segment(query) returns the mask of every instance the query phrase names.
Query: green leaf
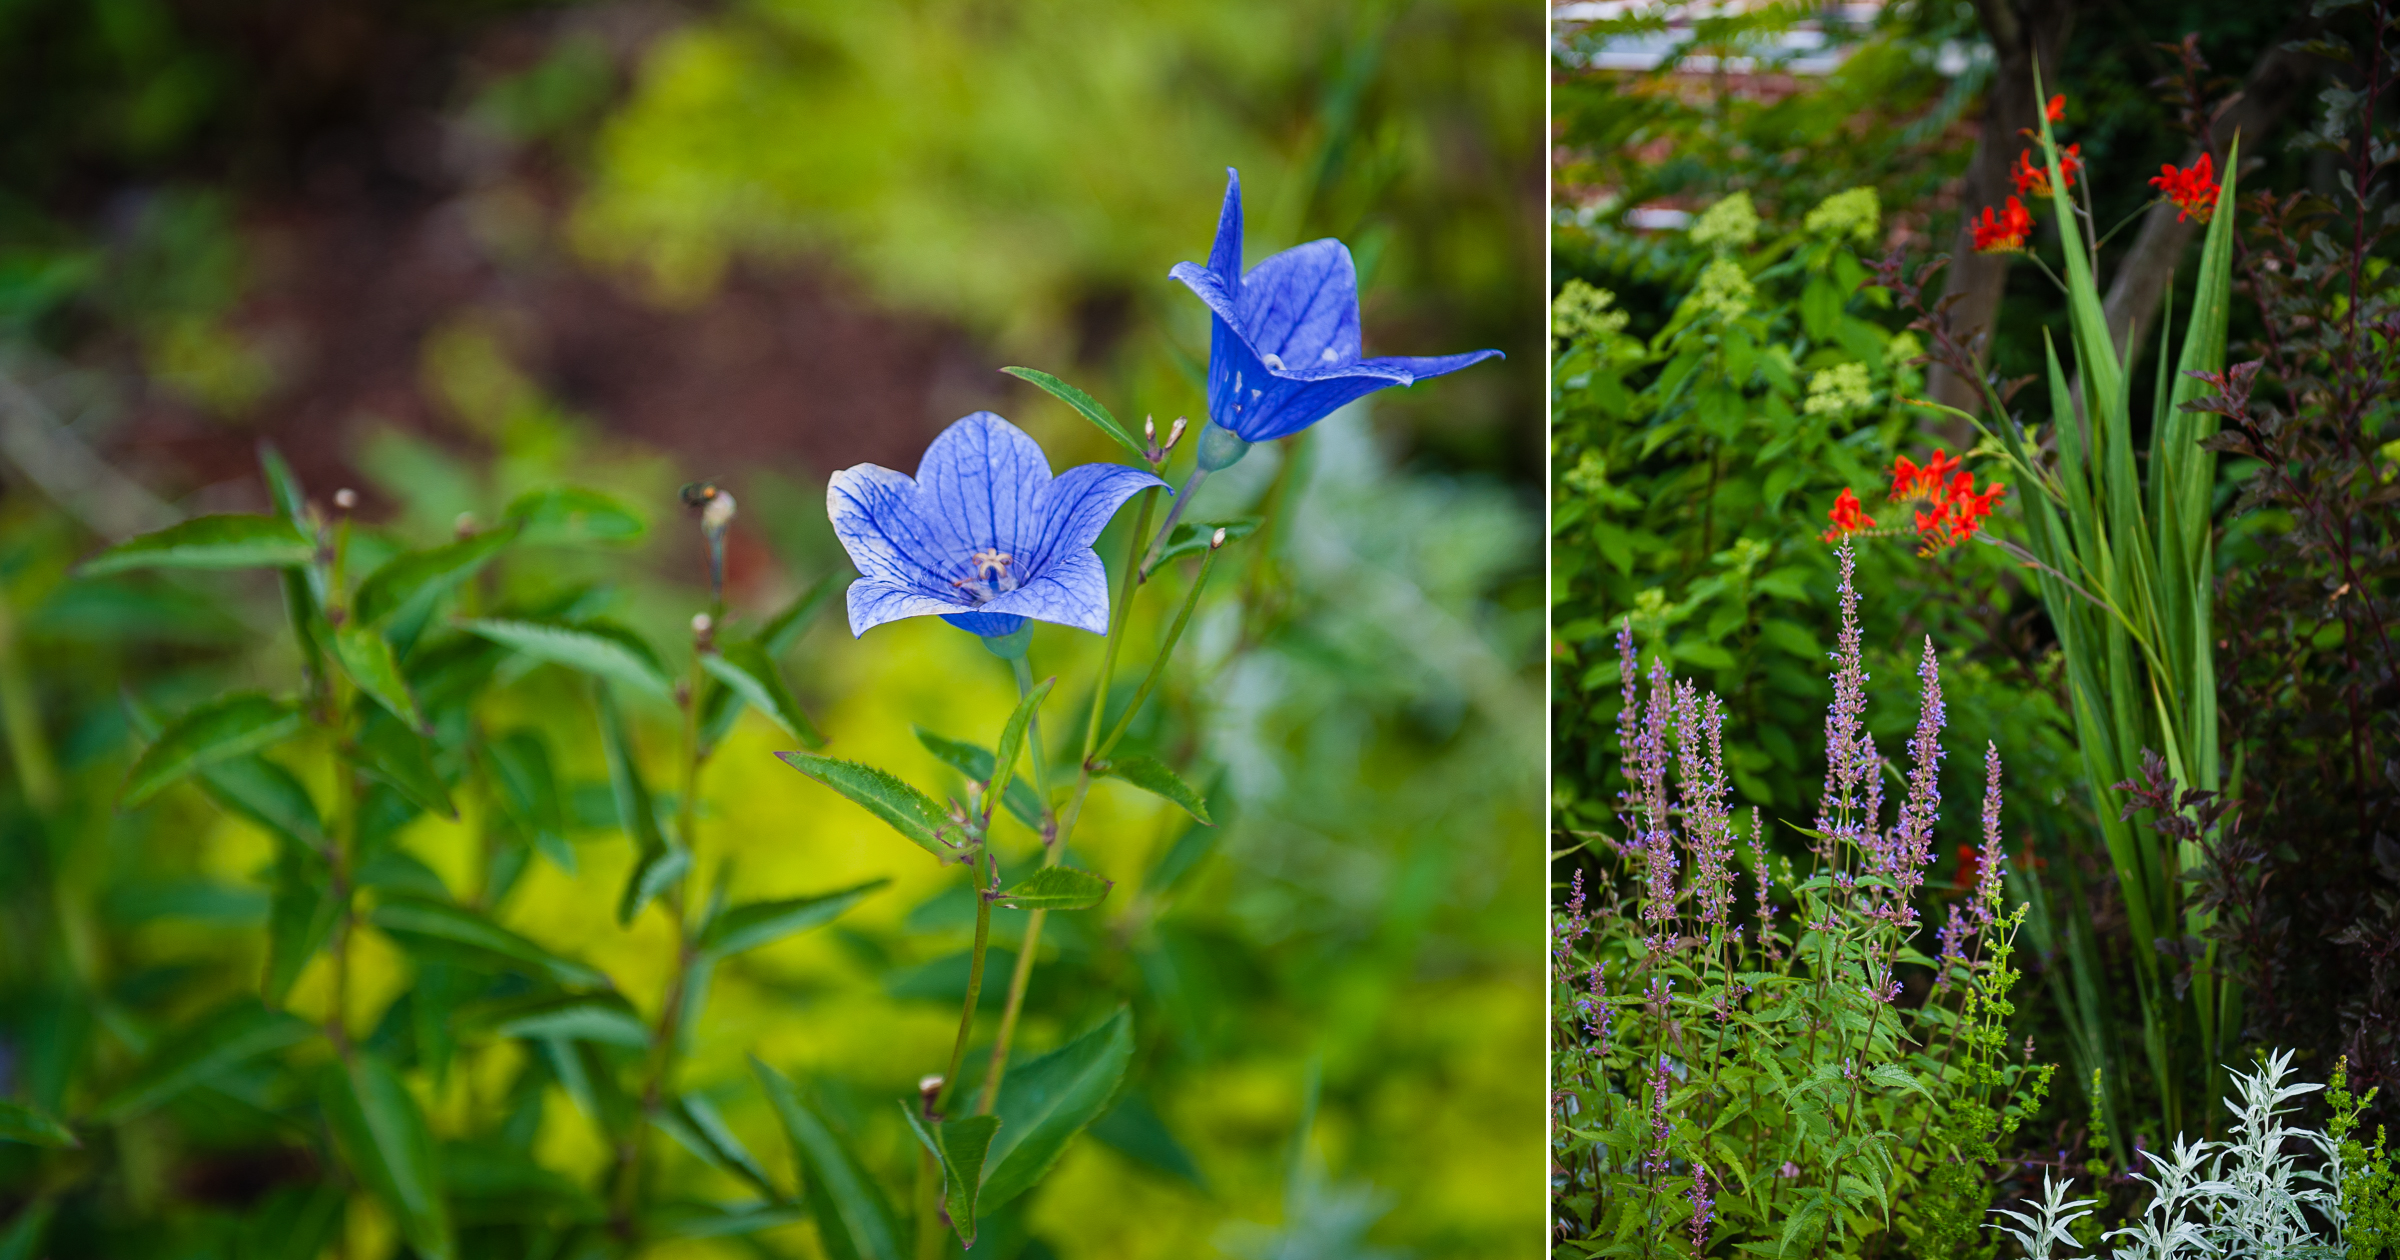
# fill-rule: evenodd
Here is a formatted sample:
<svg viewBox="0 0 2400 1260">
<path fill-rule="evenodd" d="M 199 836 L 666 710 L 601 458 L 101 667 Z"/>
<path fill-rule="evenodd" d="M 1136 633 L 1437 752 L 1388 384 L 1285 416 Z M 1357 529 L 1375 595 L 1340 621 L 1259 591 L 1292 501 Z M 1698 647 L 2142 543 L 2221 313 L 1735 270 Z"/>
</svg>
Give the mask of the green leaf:
<svg viewBox="0 0 2400 1260">
<path fill-rule="evenodd" d="M 886 1198 L 850 1148 L 800 1097 L 790 1081 L 753 1056 L 751 1062 L 793 1148 L 822 1245 L 834 1260 L 902 1260 L 899 1225 Z"/>
<path fill-rule="evenodd" d="M 312 797 L 296 775 L 283 765 L 254 754 L 222 762 L 199 772 L 203 788 L 220 806 L 292 844 L 314 847 L 328 842 Z"/>
<path fill-rule="evenodd" d="M 328 1122 L 355 1173 L 396 1218 L 402 1236 L 425 1260 L 451 1260 L 455 1252 L 435 1142 L 416 1101 L 396 1072 L 374 1053 L 361 1050 L 348 1062 L 327 1065 L 320 1096 Z"/>
<path fill-rule="evenodd" d="M 343 750 L 343 755 L 371 778 L 390 787 L 416 806 L 445 818 L 454 819 L 458 816 L 447 787 L 432 760 L 433 748 L 423 737 L 396 721 L 371 712 L 352 744 Z"/>
<path fill-rule="evenodd" d="M 608 495 L 586 489 L 562 487 L 525 493 L 511 503 L 505 517 L 521 526 L 523 541 L 539 544 L 636 541 L 646 530 L 646 520 Z"/>
<path fill-rule="evenodd" d="M 644 1210 L 639 1217 L 641 1237 L 663 1241 L 745 1236 L 798 1223 L 808 1218 L 800 1208 L 791 1206 L 748 1204 L 662 1203 Z"/>
<path fill-rule="evenodd" d="M 262 440 L 258 447 L 262 473 L 277 511 L 283 518 L 296 524 L 303 523 L 306 513 L 306 497 L 301 483 L 279 451 L 273 444 Z"/>
<path fill-rule="evenodd" d="M 1215 531 L 1224 529 L 1228 544 L 1253 534 L 1261 525 L 1261 518 L 1246 517 L 1214 522 L 1183 522 L 1176 525 L 1156 565 L 1162 565 L 1177 558 L 1204 553 L 1209 550 Z"/>
<path fill-rule="evenodd" d="M 334 630 L 332 646 L 335 657 L 354 684 L 412 730 L 423 730 L 427 724 L 409 689 L 392 646 L 380 632 L 366 625 L 350 622 Z"/>
<path fill-rule="evenodd" d="M 476 1004 L 461 1010 L 457 1018 L 464 1029 L 491 1036 L 535 1040 L 555 1038 L 640 1048 L 649 1046 L 652 1034 L 628 1000 L 615 991 L 604 991 L 539 995 Z"/>
<path fill-rule="evenodd" d="M 1204 825 L 1214 825 L 1203 798 L 1162 762 L 1147 756 L 1134 755 L 1120 757 L 1096 767 L 1102 773 L 1175 803 Z"/>
<path fill-rule="evenodd" d="M 1134 1044 L 1130 1012 L 1122 1007 L 1109 1019 L 1057 1050 L 1009 1070 L 995 1109 L 1001 1125 L 988 1153 L 980 1202 L 985 1210 L 999 1207 L 1033 1186 L 1059 1158 L 1069 1141 L 1097 1118 L 1112 1099 L 1130 1061 Z"/>
<path fill-rule="evenodd" d="M 80 1146 L 79 1141 L 67 1127 L 40 1110 L 0 1098 L 0 1141 L 13 1142 L 57 1148 L 75 1148 Z"/>
<path fill-rule="evenodd" d="M 352 603 L 353 618 L 360 624 L 378 627 L 405 612 L 416 614 L 467 580 L 518 536 L 519 527 L 515 522 L 437 547 L 402 553 L 377 568 L 360 586 Z"/>
<path fill-rule="evenodd" d="M 316 544 L 290 521 L 277 517 L 249 515 L 214 515 L 194 518 L 155 532 L 127 540 L 89 559 L 78 570 L 78 576 L 91 577 L 143 568 L 218 569 L 299 567 L 308 564 L 316 553 Z"/>
<path fill-rule="evenodd" d="M 620 683 L 664 699 L 671 694 L 670 678 L 655 651 L 629 629 L 599 620 L 572 624 L 540 621 L 486 618 L 460 622 L 461 629 L 508 647 L 527 656 Z"/>
<path fill-rule="evenodd" d="M 1079 910 L 1098 905 L 1113 887 L 1113 882 L 1090 872 L 1063 866 L 1042 867 L 1001 895 L 1000 900 L 1016 909 Z"/>
<path fill-rule="evenodd" d="M 619 923 L 628 923 L 645 906 L 689 869 L 689 852 L 678 845 L 672 845 L 658 826 L 655 804 L 640 774 L 630 734 L 608 686 L 604 682 L 594 688 L 613 795 L 621 825 L 636 845 L 637 861 L 621 895 L 618 908 Z"/>
<path fill-rule="evenodd" d="M 1046 372 L 1022 367 L 1004 367 L 1002 371 L 1031 383 L 1063 401 L 1130 452 L 1143 467 L 1151 467 L 1151 461 L 1144 446 L 1132 437 L 1105 407 L 1083 391 Z"/>
<path fill-rule="evenodd" d="M 963 1247 L 973 1247 L 977 1234 L 976 1211 L 981 1188 L 981 1175 L 987 1153 L 1000 1122 L 996 1116 L 980 1115 L 945 1122 L 930 1127 L 905 1100 L 900 1103 L 904 1117 L 928 1152 L 934 1155 L 943 1173 L 945 1209 Z"/>
<path fill-rule="evenodd" d="M 597 1225 L 609 1219 L 606 1206 L 572 1179 L 538 1164 L 529 1153 L 502 1140 L 446 1142 L 440 1146 L 440 1165 L 453 1216 L 463 1225 L 554 1225 L 559 1220 Z M 319 1252 L 311 1250 L 290 1260 L 314 1260 Z"/>
<path fill-rule="evenodd" d="M 943 860 L 951 860 L 967 838 L 964 828 L 931 798 L 886 771 L 857 763 L 800 752 L 779 752 L 777 757 L 803 774 L 827 786 L 876 815 L 907 838 Z M 954 843 L 945 836 L 958 837 Z"/>
<path fill-rule="evenodd" d="M 669 1100 L 651 1116 L 652 1122 L 698 1158 L 751 1184 L 770 1200 L 784 1198 L 761 1165 L 738 1138 L 704 1095 L 691 1094 Z"/>
<path fill-rule="evenodd" d="M 705 671 L 753 707 L 760 710 L 809 748 L 823 747 L 825 740 L 792 696 L 772 658 L 756 643 L 737 640 L 723 644 L 717 652 L 701 654 L 700 661 Z"/>
<path fill-rule="evenodd" d="M 995 757 L 993 777 L 988 790 L 1005 798 L 1006 790 L 1013 778 L 1016 764 L 1025 747 L 1028 729 L 1034 714 L 1053 689 L 1056 679 L 1054 675 L 1026 691 L 1004 725 Z M 1036 746 L 1032 755 L 1039 758 L 1043 751 Z"/>
<path fill-rule="evenodd" d="M 378 904 L 369 920 L 413 954 L 437 961 L 451 962 L 486 970 L 512 971 L 582 988 L 602 988 L 610 984 L 606 976 L 589 966 L 561 958 L 540 945 L 464 907 L 415 898 L 395 897 Z"/>
<path fill-rule="evenodd" d="M 536 848 L 569 875 L 576 872 L 575 856 L 566 836 L 566 813 L 546 743 L 537 728 L 519 728 L 491 740 L 485 746 L 486 760 L 501 791 L 502 806 Z"/>
<path fill-rule="evenodd" d="M 1125 1155 L 1205 1191 L 1208 1183 L 1190 1154 L 1176 1138 L 1141 1093 L 1128 1090 L 1112 1108 L 1088 1129 L 1091 1136 Z"/>
<path fill-rule="evenodd" d="M 754 637 L 770 657 L 779 657 L 791 648 L 819 614 L 844 591 L 856 575 L 846 567 L 838 567 L 821 577 L 789 605 L 760 627 Z"/>
<path fill-rule="evenodd" d="M 35 1198 L 17 1213 L 0 1236 L 0 1260 L 40 1260 L 43 1255 L 41 1248 L 48 1228 L 57 1210 L 57 1200 L 49 1198 Z"/>
<path fill-rule="evenodd" d="M 277 857 L 269 906 L 268 958 L 262 988 L 266 1002 L 280 1006 L 307 963 L 328 941 L 342 907 L 332 891 L 329 865 L 317 851 L 295 844 L 284 844 Z"/>
<path fill-rule="evenodd" d="M 243 997 L 221 1006 L 156 1049 L 127 1082 L 96 1106 L 92 1118 L 105 1122 L 148 1110 L 190 1088 L 254 1058 L 293 1046 L 317 1034 L 314 1026 L 290 1014 L 265 1009 L 255 998 Z"/>
<path fill-rule="evenodd" d="M 811 928 L 828 923 L 871 893 L 885 887 L 891 881 L 879 878 L 840 891 L 810 896 L 733 905 L 711 921 L 697 944 L 702 958 L 719 959 L 759 947 Z"/>
<path fill-rule="evenodd" d="M 206 768 L 262 750 L 300 733 L 302 718 L 297 708 L 258 693 L 236 693 L 198 706 L 166 726 L 135 763 L 120 795 L 119 808 L 131 808 L 142 804 L 167 787 Z"/>
<path fill-rule="evenodd" d="M 937 735 L 921 727 L 914 727 L 915 732 L 921 745 L 941 760 L 976 782 L 987 783 L 993 776 L 996 758 L 990 750 L 974 744 Z M 1043 826 L 1043 803 L 1025 780 L 1012 778 L 1003 792 L 1003 802 L 1011 814 L 1028 828 L 1038 832 Z"/>
<path fill-rule="evenodd" d="M 618 908 L 619 925 L 629 924 L 641 909 L 683 878 L 691 868 L 691 852 L 680 845 L 667 845 L 655 850 L 641 853 L 621 893 Z"/>
</svg>

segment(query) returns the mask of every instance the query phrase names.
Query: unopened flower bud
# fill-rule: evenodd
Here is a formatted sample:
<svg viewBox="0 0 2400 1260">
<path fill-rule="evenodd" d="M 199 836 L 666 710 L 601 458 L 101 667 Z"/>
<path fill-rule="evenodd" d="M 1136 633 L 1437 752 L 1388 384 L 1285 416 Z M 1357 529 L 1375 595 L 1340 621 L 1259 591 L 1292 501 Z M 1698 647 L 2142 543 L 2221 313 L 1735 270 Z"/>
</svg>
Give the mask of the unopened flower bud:
<svg viewBox="0 0 2400 1260">
<path fill-rule="evenodd" d="M 336 508 L 344 512 L 353 511 L 357 502 L 357 494 L 349 488 L 343 488 L 336 491 L 333 497 L 333 502 Z"/>
<path fill-rule="evenodd" d="M 1144 433 L 1145 439 L 1154 441 L 1156 437 L 1156 429 L 1153 417 L 1145 416 L 1144 425 Z"/>
<path fill-rule="evenodd" d="M 1177 443 L 1186 430 L 1189 421 L 1185 418 L 1178 417 L 1171 427 L 1162 451 L 1171 451 Z"/>
<path fill-rule="evenodd" d="M 691 620 L 691 629 L 695 636 L 706 637 L 713 628 L 713 620 L 708 613 L 695 613 Z"/>
<path fill-rule="evenodd" d="M 918 1083 L 918 1088 L 921 1094 L 932 1094 L 938 1092 L 945 1083 L 945 1079 L 940 1073 L 923 1075 Z"/>
<path fill-rule="evenodd" d="M 473 512 L 460 512 L 454 520 L 454 532 L 461 538 L 471 536 L 476 530 L 476 521 Z"/>
<path fill-rule="evenodd" d="M 1214 531 L 1210 544 L 1211 551 L 1222 547 L 1227 539 L 1227 530 L 1221 527 Z"/>
</svg>

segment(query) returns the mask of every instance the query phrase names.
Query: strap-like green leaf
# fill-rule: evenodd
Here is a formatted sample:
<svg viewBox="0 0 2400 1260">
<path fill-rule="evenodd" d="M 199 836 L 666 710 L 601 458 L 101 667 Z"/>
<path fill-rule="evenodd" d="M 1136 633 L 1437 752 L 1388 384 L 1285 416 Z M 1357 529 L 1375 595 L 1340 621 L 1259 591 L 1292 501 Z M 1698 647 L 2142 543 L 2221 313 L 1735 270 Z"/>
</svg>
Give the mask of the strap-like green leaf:
<svg viewBox="0 0 2400 1260">
<path fill-rule="evenodd" d="M 791 1144 L 823 1247 L 836 1260 L 902 1260 L 900 1227 L 886 1198 L 851 1149 L 800 1097 L 790 1081 L 754 1057 L 750 1060 Z"/>
<path fill-rule="evenodd" d="M 316 552 L 315 543 L 290 521 L 279 517 L 248 515 L 201 516 L 121 543 L 86 561 L 78 570 L 80 576 L 90 577 L 143 568 L 220 569 L 297 567 L 308 564 Z"/>
<path fill-rule="evenodd" d="M 291 1047 L 317 1034 L 314 1026 L 292 1015 L 267 1009 L 252 998 L 238 998 L 216 1009 L 152 1052 L 130 1079 L 102 1101 L 92 1114 L 96 1120 L 108 1121 L 148 1110 L 192 1087 L 256 1057 Z"/>
<path fill-rule="evenodd" d="M 539 544 L 637 541 L 646 530 L 646 520 L 613 498 L 593 490 L 560 487 L 529 492 L 512 501 L 505 514 L 507 519 L 520 525 L 525 542 Z"/>
<path fill-rule="evenodd" d="M 957 741 L 916 726 L 915 732 L 921 745 L 941 760 L 976 782 L 987 782 L 993 777 L 996 758 L 991 750 L 965 741 Z M 1039 832 L 1043 824 L 1043 804 L 1030 785 L 1022 779 L 1012 778 L 1003 792 L 1003 802 L 1011 814 L 1028 828 Z"/>
<path fill-rule="evenodd" d="M 1214 826 L 1202 796 L 1163 763 L 1149 756 L 1132 755 L 1118 757 L 1095 768 L 1104 774 L 1121 780 L 1178 805 L 1203 824 Z"/>
<path fill-rule="evenodd" d="M 773 660 L 760 645 L 743 639 L 724 643 L 717 652 L 701 653 L 700 660 L 705 671 L 751 706 L 755 707 L 812 750 L 824 746 L 825 740 L 794 699 Z"/>
<path fill-rule="evenodd" d="M 1027 381 L 1065 402 L 1078 413 L 1119 443 L 1145 468 L 1152 464 L 1144 447 L 1132 437 L 1104 406 L 1083 391 L 1046 372 L 1022 367 L 1005 367 L 1001 371 Z"/>
<path fill-rule="evenodd" d="M 989 1150 L 980 1202 L 985 1211 L 998 1207 L 1032 1187 L 1058 1159 L 1068 1142 L 1101 1114 L 1113 1097 L 1133 1054 L 1131 1013 L 1121 1007 L 1112 1017 L 1056 1050 L 1009 1070 L 994 1110 L 1001 1124 Z"/>
<path fill-rule="evenodd" d="M 199 706 L 167 725 L 136 762 L 119 797 L 121 809 L 138 806 L 178 780 L 216 765 L 256 752 L 298 734 L 303 721 L 297 708 L 257 693 L 235 693 Z"/>
<path fill-rule="evenodd" d="M 668 674 L 652 647 L 629 629 L 599 620 L 572 624 L 540 621 L 487 618 L 461 622 L 461 628 L 528 656 L 624 684 L 663 699 L 671 690 Z"/>
<path fill-rule="evenodd" d="M 81 1143 L 66 1126 L 40 1110 L 0 1098 L 0 1141 L 21 1143 L 58 1148 L 76 1148 Z"/>
<path fill-rule="evenodd" d="M 858 763 L 801 752 L 781 752 L 776 755 L 787 764 L 869 810 L 907 838 L 945 861 L 956 856 L 955 844 L 966 839 L 965 831 L 943 808 L 917 789 L 883 770 Z"/>
<path fill-rule="evenodd" d="M 450 1260 L 456 1253 L 435 1142 L 413 1095 L 392 1068 L 372 1052 L 358 1051 L 350 1061 L 326 1066 L 320 1097 L 328 1121 L 354 1171 L 397 1220 L 402 1235 L 425 1260 Z"/>
<path fill-rule="evenodd" d="M 381 565 L 361 585 L 351 605 L 356 622 L 378 627 L 402 613 L 417 611 L 466 581 L 519 535 L 518 523 L 511 523 L 433 548 L 402 553 Z"/>
<path fill-rule="evenodd" d="M 1001 895 L 1001 902 L 1021 910 L 1079 910 L 1098 905 L 1113 887 L 1113 882 L 1090 872 L 1063 866 L 1051 866 L 1038 869 Z"/>
<path fill-rule="evenodd" d="M 714 917 L 698 941 L 702 956 L 715 959 L 734 955 L 832 921 L 846 910 L 891 881 L 879 878 L 843 890 L 811 896 L 737 904 Z"/>
<path fill-rule="evenodd" d="M 418 898 L 394 897 L 375 907 L 370 920 L 410 952 L 427 958 L 490 970 L 512 971 L 583 988 L 604 988 L 610 983 L 605 975 L 587 965 L 559 957 L 546 948 L 468 908 Z"/>
</svg>

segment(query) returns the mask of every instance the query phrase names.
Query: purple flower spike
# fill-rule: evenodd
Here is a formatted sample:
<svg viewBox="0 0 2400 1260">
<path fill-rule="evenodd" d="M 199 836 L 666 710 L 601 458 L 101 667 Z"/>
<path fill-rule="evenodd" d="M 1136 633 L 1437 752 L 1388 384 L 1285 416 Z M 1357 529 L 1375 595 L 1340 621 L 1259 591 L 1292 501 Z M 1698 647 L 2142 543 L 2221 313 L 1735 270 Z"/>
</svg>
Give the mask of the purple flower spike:
<svg viewBox="0 0 2400 1260">
<path fill-rule="evenodd" d="M 834 473 L 827 491 L 832 526 L 862 576 L 848 588 L 849 623 L 855 637 L 887 621 L 934 614 L 953 625 L 992 639 L 1013 634 L 1030 618 L 1106 634 L 1109 609 L 1106 571 L 1091 545 L 1125 500 L 1144 488 L 1166 484 L 1147 472 L 1109 462 L 1079 466 L 1054 479 L 1046 456 L 1030 437 L 997 415 L 978 411 L 950 425 L 926 450 L 915 478 L 869 463 Z"/>
<path fill-rule="evenodd" d="M 1210 421 L 1246 442 L 1270 441 L 1305 429 L 1344 404 L 1378 390 L 1443 375 L 1500 354 L 1496 349 L 1433 357 L 1362 357 L 1356 273 L 1348 249 L 1335 239 L 1317 240 L 1276 254 L 1245 273 L 1242 268 L 1243 217 L 1238 173 L 1228 168 L 1228 183 L 1208 266 L 1180 262 L 1169 273 L 1199 296 L 1213 313 L 1209 382 Z"/>
</svg>

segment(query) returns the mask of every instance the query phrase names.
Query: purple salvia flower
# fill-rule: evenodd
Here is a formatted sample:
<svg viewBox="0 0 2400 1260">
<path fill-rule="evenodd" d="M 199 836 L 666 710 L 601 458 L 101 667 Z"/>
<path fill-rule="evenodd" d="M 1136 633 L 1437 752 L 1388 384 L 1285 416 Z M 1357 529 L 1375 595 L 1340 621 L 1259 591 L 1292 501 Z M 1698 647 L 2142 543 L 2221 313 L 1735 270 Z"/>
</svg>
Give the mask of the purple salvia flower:
<svg viewBox="0 0 2400 1260">
<path fill-rule="evenodd" d="M 1946 990 L 1950 977 L 1950 963 L 1964 963 L 1963 941 L 1974 931 L 1974 926 L 1960 911 L 1959 907 L 1954 903 L 1948 907 L 1948 920 L 1939 932 L 1937 976 L 1934 987 L 1937 991 Z"/>
<path fill-rule="evenodd" d="M 1978 855 L 1978 884 L 1973 911 L 1979 927 L 1989 925 L 1996 918 L 2001 903 L 2005 861 L 2001 815 L 2002 807 L 2001 760 L 1995 745 L 1987 741 L 1986 767 L 1987 781 L 1982 813 L 1983 843 Z"/>
<path fill-rule="evenodd" d="M 1613 1030 L 1613 1008 L 1608 1004 L 1605 983 L 1605 961 L 1595 961 L 1588 974 L 1589 1002 L 1585 1009 L 1588 1013 L 1597 1012 L 1586 1022 L 1584 1032 L 1595 1039 L 1597 1055 L 1604 1058 L 1607 1054 L 1608 1042 Z"/>
<path fill-rule="evenodd" d="M 1908 794 L 1902 806 L 1890 858 L 1898 923 L 1913 923 L 1916 917 L 1910 896 L 1924 881 L 1924 870 L 1933 861 L 1933 828 L 1939 816 L 1939 769 L 1943 754 L 1939 740 L 1946 718 L 1940 687 L 1938 659 L 1928 636 L 1918 672 L 1922 684 L 1920 718 L 1910 744 L 1912 762 Z"/>
<path fill-rule="evenodd" d="M 1657 1174 L 1667 1171 L 1669 1164 L 1667 1146 L 1671 1125 L 1669 1110 L 1669 1076 L 1666 1056 L 1662 1054 L 1657 1057 L 1650 1073 L 1652 1134 L 1654 1145 L 1644 1162 L 1644 1174 Z"/>
<path fill-rule="evenodd" d="M 1636 763 L 1639 714 L 1639 669 L 1629 617 L 1621 623 L 1616 639 L 1620 663 L 1622 702 L 1617 722 L 1620 744 L 1620 764 L 1628 778 L 1628 789 L 1620 798 L 1630 803 L 1635 793 L 1633 782 L 1633 769 Z"/>
<path fill-rule="evenodd" d="M 1752 831 L 1750 846 L 1755 874 L 1755 906 L 1758 940 L 1767 949 L 1770 960 L 1780 961 L 1781 955 L 1772 927 L 1777 908 L 1771 898 L 1771 871 L 1763 845 L 1763 827 L 1759 810 L 1754 806 L 1751 811 Z"/>
<path fill-rule="evenodd" d="M 1694 1183 L 1688 1195 L 1691 1208 L 1689 1227 L 1694 1255 L 1705 1253 L 1713 1216 L 1713 1199 L 1710 1194 L 1707 1170 L 1704 1164 L 1694 1163 Z"/>
<path fill-rule="evenodd" d="M 1858 616 L 1859 599 L 1854 582 L 1854 550 L 1846 538 L 1837 550 L 1839 573 L 1838 592 L 1842 626 L 1834 654 L 1834 699 L 1826 718 L 1827 777 L 1816 829 L 1831 835 L 1856 807 L 1862 759 L 1857 753 L 1863 736 L 1864 689 L 1869 676 L 1863 668 L 1861 631 Z M 1834 854 L 1823 854 L 1830 863 Z"/>
</svg>

